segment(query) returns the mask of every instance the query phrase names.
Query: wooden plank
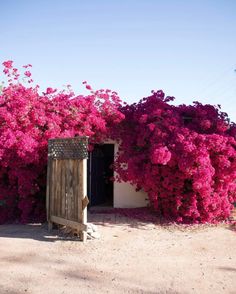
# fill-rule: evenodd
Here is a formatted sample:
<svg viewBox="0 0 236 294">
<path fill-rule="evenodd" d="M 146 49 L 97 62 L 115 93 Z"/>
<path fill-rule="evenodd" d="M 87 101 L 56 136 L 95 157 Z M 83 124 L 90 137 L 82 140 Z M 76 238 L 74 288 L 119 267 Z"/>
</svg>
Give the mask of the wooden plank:
<svg viewBox="0 0 236 294">
<path fill-rule="evenodd" d="M 59 193 L 58 188 L 59 190 L 58 181 L 58 173 L 59 161 L 57 158 L 54 163 L 54 168 L 55 166 L 54 173 L 54 185 L 53 183 L 54 187 L 54 210 L 53 214 L 58 216 L 58 200 L 59 202 L 58 195 Z"/>
<path fill-rule="evenodd" d="M 58 159 L 55 159 L 54 162 L 54 181 L 53 185 L 54 189 L 54 208 L 53 215 L 57 215 L 58 217 L 57 206 L 57 173 Z"/>
<path fill-rule="evenodd" d="M 54 214 L 54 207 L 55 199 L 54 201 L 55 193 L 54 184 L 55 180 L 55 160 L 51 160 L 51 180 L 50 197 L 50 213 L 51 215 Z"/>
<path fill-rule="evenodd" d="M 82 192 L 80 204 L 80 210 L 82 213 L 82 218 L 81 216 L 82 221 L 81 221 L 83 225 L 87 225 L 87 205 L 83 210 L 82 204 L 86 196 L 87 192 L 87 159 L 82 159 L 84 160 L 81 160 L 82 182 L 81 184 L 82 188 Z M 87 238 L 87 233 L 83 231 L 82 233 L 81 231 L 81 238 L 83 242 L 86 242 Z"/>
<path fill-rule="evenodd" d="M 78 185 L 79 181 L 78 164 L 79 161 L 76 159 L 73 164 L 73 192 L 74 202 L 73 213 L 74 219 L 75 221 L 79 221 L 78 211 L 79 193 L 79 189 Z"/>
<path fill-rule="evenodd" d="M 61 214 L 61 201 L 62 195 L 61 186 L 61 182 L 62 166 L 62 160 L 60 159 L 58 160 L 57 173 L 57 184 L 56 182 L 57 188 L 57 214 L 60 218 Z"/>
<path fill-rule="evenodd" d="M 65 181 L 66 173 L 65 175 L 66 169 L 66 163 L 65 161 L 67 160 L 61 160 L 61 217 L 65 218 L 66 216 L 66 194 Z"/>
<path fill-rule="evenodd" d="M 67 219 L 70 220 L 71 220 L 71 173 L 70 168 L 71 162 L 70 164 L 70 159 L 68 159 L 67 162 L 67 190 L 68 206 L 68 214 Z"/>
<path fill-rule="evenodd" d="M 87 196 L 87 159 L 84 159 L 82 160 L 83 164 L 83 191 L 82 202 L 84 201 L 84 198 L 88 197 Z M 82 210 L 82 222 L 83 224 L 87 223 L 87 206 L 83 209 Z M 82 203 L 81 204 L 82 207 Z"/>
<path fill-rule="evenodd" d="M 68 193 L 69 178 L 68 169 L 68 160 L 65 160 L 65 196 L 66 200 L 65 198 L 66 201 L 65 201 L 66 219 L 69 219 L 68 212 L 68 198 L 69 200 Z"/>
<path fill-rule="evenodd" d="M 51 221 L 58 224 L 70 227 L 78 230 L 79 231 L 86 231 L 87 229 L 87 225 L 76 222 L 66 219 L 58 217 L 54 215 L 51 216 Z"/>
<path fill-rule="evenodd" d="M 75 197 L 76 195 L 74 193 L 74 183 L 76 180 L 74 173 L 74 167 L 75 161 L 76 160 L 72 159 L 70 161 L 70 211 L 71 215 L 70 216 L 70 220 L 76 221 L 78 219 L 76 219 L 74 211 L 75 211 Z"/>
<path fill-rule="evenodd" d="M 63 211 L 62 206 L 63 193 L 62 188 L 62 183 L 63 167 L 63 160 L 60 160 L 60 196 L 59 194 L 60 200 L 60 210 L 59 214 L 62 218 L 62 209 Z"/>
<path fill-rule="evenodd" d="M 79 176 L 78 179 L 79 183 L 78 184 L 79 188 L 78 199 L 78 221 L 82 223 L 82 208 L 83 192 L 84 194 L 83 189 L 83 162 L 81 159 L 78 163 Z"/>
<path fill-rule="evenodd" d="M 68 212 L 67 219 L 69 220 L 73 220 L 72 212 L 73 212 L 72 200 L 73 196 L 72 183 L 73 183 L 72 174 L 73 173 L 72 168 L 72 160 L 70 159 L 68 159 L 67 166 L 67 189 L 68 207 Z"/>
</svg>

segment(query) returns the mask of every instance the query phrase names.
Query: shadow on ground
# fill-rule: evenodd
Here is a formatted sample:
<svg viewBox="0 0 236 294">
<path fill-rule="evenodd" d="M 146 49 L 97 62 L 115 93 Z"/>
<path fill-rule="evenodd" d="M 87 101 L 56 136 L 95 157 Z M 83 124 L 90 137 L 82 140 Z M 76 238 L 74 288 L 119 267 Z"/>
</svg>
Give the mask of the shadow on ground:
<svg viewBox="0 0 236 294">
<path fill-rule="evenodd" d="M 47 224 L 28 224 L 24 225 L 20 224 L 15 225 L 10 224 L 8 225 L 0 225 L 0 239 L 3 238 L 14 238 L 29 239 L 33 239 L 38 241 L 53 242 L 60 240 L 67 241 L 80 241 L 78 237 L 71 237 L 66 236 L 58 229 L 54 229 L 50 232 L 48 232 L 47 228 Z"/>
<path fill-rule="evenodd" d="M 170 231 L 194 231 L 198 232 L 204 230 L 208 230 L 212 226 L 216 226 L 211 224 L 203 225 L 178 225 L 174 223 L 168 223 L 162 220 L 157 216 L 152 216 L 149 220 L 146 213 L 142 220 L 142 212 L 137 211 L 136 216 L 133 212 L 129 216 L 129 210 L 127 214 L 119 211 L 110 210 L 106 211 L 102 210 L 99 211 L 95 210 L 90 210 L 88 213 L 88 222 L 101 226 L 110 227 L 111 229 L 114 227 L 124 226 L 128 228 L 132 228 L 142 230 L 148 230 L 156 228 L 162 229 Z M 0 238 L 10 238 L 33 239 L 39 241 L 52 242 L 59 241 L 80 241 L 79 237 L 71 234 L 66 234 L 56 226 L 50 233 L 47 229 L 47 224 L 45 223 L 43 224 L 26 224 L 28 225 L 16 224 L 0 225 Z M 235 226 L 226 226 L 225 229 L 235 230 Z"/>
</svg>

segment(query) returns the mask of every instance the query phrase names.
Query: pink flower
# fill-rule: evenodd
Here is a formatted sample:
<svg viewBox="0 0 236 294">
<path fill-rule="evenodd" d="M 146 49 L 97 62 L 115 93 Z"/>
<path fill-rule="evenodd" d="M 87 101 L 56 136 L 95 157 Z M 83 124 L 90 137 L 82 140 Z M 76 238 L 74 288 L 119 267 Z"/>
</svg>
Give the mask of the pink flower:
<svg viewBox="0 0 236 294">
<path fill-rule="evenodd" d="M 169 162 L 171 158 L 171 154 L 167 147 L 158 147 L 160 148 L 155 148 L 152 153 L 151 158 L 151 162 L 154 164 L 161 164 L 165 165 Z"/>
<path fill-rule="evenodd" d="M 154 123 L 150 123 L 149 125 L 148 123 L 148 129 L 149 127 L 150 131 L 153 131 L 155 128 L 155 124 Z"/>
<path fill-rule="evenodd" d="M 5 68 L 10 69 L 12 68 L 13 62 L 14 61 L 9 60 L 7 61 L 6 61 L 2 63 Z"/>
<path fill-rule="evenodd" d="M 209 129 L 210 128 L 212 124 L 211 124 L 210 120 L 206 119 L 202 121 L 201 120 L 200 124 L 203 129 Z"/>
<path fill-rule="evenodd" d="M 31 72 L 29 71 L 25 71 L 24 73 L 26 77 L 31 77 Z"/>
<path fill-rule="evenodd" d="M 46 93 L 43 93 L 47 95 L 55 93 L 57 90 L 58 89 L 54 89 L 50 87 L 49 87 L 46 89 Z"/>
<path fill-rule="evenodd" d="M 24 65 L 23 68 L 33 67 L 32 66 L 31 64 L 26 64 L 28 65 Z"/>
</svg>

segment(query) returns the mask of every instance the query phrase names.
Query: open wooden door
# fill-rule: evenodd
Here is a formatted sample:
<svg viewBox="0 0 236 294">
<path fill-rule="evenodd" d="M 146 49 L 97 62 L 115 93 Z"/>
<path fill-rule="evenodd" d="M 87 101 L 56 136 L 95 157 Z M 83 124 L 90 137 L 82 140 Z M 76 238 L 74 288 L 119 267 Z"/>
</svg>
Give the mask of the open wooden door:
<svg viewBox="0 0 236 294">
<path fill-rule="evenodd" d="M 87 193 L 87 161 L 88 153 L 87 149 L 88 145 L 88 141 L 87 137 L 74 137 L 76 138 L 56 139 L 50 139 L 48 146 L 48 162 L 47 185 L 47 217 L 49 229 L 51 229 L 53 223 L 64 225 L 78 230 L 83 241 L 86 241 L 87 207 L 88 202 Z"/>
</svg>

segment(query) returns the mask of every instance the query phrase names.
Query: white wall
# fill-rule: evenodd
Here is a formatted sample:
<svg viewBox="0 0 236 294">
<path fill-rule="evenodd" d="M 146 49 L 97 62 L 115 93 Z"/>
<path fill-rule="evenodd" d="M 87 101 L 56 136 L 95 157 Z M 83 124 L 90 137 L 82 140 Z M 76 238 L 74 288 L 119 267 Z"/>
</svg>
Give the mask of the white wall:
<svg viewBox="0 0 236 294">
<path fill-rule="evenodd" d="M 114 182 L 114 207 L 117 208 L 129 208 L 142 207 L 147 206 L 148 202 L 148 197 L 146 193 L 142 191 L 136 192 L 134 187 L 131 184 L 123 182 L 119 183 L 118 182 Z M 116 156 L 116 154 L 118 150 L 118 145 L 116 142 L 115 144 L 114 152 Z"/>
<path fill-rule="evenodd" d="M 140 191 L 136 192 L 133 186 L 132 186 L 128 183 L 123 183 L 125 182 L 120 183 L 114 182 L 114 207 L 117 208 L 128 208 L 143 207 L 147 206 L 148 201 L 146 200 L 147 196 L 148 195 L 144 192 Z"/>
</svg>

